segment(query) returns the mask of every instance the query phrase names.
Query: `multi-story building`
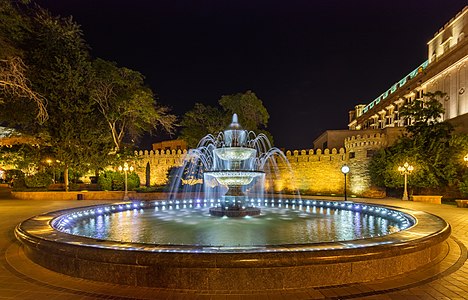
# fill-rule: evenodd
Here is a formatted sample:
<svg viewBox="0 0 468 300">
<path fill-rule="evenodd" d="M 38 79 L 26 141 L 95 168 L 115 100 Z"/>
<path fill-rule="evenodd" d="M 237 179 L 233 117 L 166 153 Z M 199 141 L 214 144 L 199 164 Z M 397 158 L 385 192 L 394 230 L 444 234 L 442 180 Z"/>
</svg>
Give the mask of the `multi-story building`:
<svg viewBox="0 0 468 300">
<path fill-rule="evenodd" d="M 173 150 L 180 150 L 187 149 L 187 143 L 183 140 L 178 139 L 176 140 L 170 140 L 164 141 L 157 143 L 153 143 L 152 146 L 152 150 L 155 151 L 159 151 L 164 150 L 162 151 Z"/>
<path fill-rule="evenodd" d="M 404 128 L 412 121 L 400 117 L 399 111 L 401 107 L 417 99 L 421 99 L 425 93 L 440 91 L 446 94 L 441 100 L 445 111 L 442 119 L 453 124 L 456 131 L 468 133 L 468 37 L 468 5 L 454 17 L 435 33 L 433 37 L 428 43 L 428 58 L 413 70 L 390 87 L 368 104 L 357 104 L 354 110 L 349 112 L 348 130 L 328 130 L 313 141 L 314 149 L 337 148 L 343 147 L 345 139 L 355 135 L 364 134 L 355 132 L 365 130 L 367 135 L 377 132 L 384 133 L 389 139 L 385 145 L 390 145 Z"/>
<path fill-rule="evenodd" d="M 458 129 L 467 132 L 468 118 L 468 40 L 466 36 L 468 32 L 468 5 L 440 29 L 428 43 L 428 59 L 397 82 L 368 104 L 358 104 L 349 114 L 349 122 L 348 126 L 350 130 L 377 129 L 382 129 L 390 127 L 404 127 L 409 124 L 410 120 L 401 118 L 399 114 L 400 108 L 416 99 L 422 99 L 424 93 L 440 91 L 446 94 L 440 99 L 445 110 L 443 120 L 451 120 Z"/>
</svg>

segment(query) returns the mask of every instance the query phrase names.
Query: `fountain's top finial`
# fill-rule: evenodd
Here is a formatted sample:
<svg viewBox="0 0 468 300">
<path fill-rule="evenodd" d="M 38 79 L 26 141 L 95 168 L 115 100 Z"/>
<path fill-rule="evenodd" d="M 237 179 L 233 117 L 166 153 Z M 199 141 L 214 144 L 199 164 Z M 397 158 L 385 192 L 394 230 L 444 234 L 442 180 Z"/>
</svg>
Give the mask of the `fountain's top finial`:
<svg viewBox="0 0 468 300">
<path fill-rule="evenodd" d="M 244 130 L 240 124 L 238 122 L 238 118 L 237 114 L 234 113 L 232 117 L 232 122 L 224 132 L 224 146 L 227 147 L 242 147 L 246 144 L 248 135 L 246 130 Z"/>
<path fill-rule="evenodd" d="M 230 130 L 242 130 L 242 126 L 238 123 L 238 117 L 236 113 L 234 113 L 232 117 L 232 121 L 228 128 Z"/>
</svg>

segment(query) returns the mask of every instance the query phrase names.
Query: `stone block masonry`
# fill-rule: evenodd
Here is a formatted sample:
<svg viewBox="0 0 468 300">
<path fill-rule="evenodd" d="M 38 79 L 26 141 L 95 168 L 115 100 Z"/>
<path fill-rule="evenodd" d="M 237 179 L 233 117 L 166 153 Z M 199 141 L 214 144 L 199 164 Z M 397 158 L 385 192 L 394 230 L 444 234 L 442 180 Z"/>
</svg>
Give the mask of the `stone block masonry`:
<svg viewBox="0 0 468 300">
<path fill-rule="evenodd" d="M 314 150 L 290 151 L 286 151 L 286 157 L 291 165 L 292 174 L 289 174 L 289 169 L 285 166 L 280 166 L 281 174 L 280 179 L 276 181 L 275 189 L 278 191 L 286 190 L 287 191 L 293 191 L 297 189 L 302 193 L 311 194 L 342 194 L 344 191 L 344 176 L 341 172 L 341 166 L 346 163 L 345 149 L 342 148 L 338 150 L 334 148 L 333 150 L 326 149 L 322 152 L 319 148 L 315 153 Z"/>
<path fill-rule="evenodd" d="M 297 190 L 305 194 L 342 195 L 344 191 L 344 176 L 341 172 L 341 167 L 345 164 L 350 165 L 350 171 L 347 177 L 347 190 L 350 195 L 373 197 L 385 197 L 384 191 L 372 186 L 367 167 L 374 152 L 388 144 L 386 134 L 378 134 L 359 135 L 348 138 L 345 142 L 345 148 L 319 150 L 302 150 L 286 151 L 285 155 L 289 162 L 292 171 L 284 164 L 278 162 L 279 178 L 275 180 L 274 191 L 281 191 L 292 192 Z M 187 150 L 173 150 L 149 151 L 148 150 L 135 152 L 136 162 L 136 171 L 140 177 L 142 186 L 149 180 L 149 185 L 164 185 L 168 183 L 168 170 L 173 167 L 182 166 L 183 160 L 187 154 Z"/>
</svg>

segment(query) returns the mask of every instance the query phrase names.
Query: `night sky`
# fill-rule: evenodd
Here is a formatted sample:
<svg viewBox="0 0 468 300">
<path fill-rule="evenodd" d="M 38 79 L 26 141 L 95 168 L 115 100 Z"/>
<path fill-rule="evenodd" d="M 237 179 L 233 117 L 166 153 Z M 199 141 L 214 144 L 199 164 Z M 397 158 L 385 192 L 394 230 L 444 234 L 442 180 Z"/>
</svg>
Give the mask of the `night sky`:
<svg viewBox="0 0 468 300">
<path fill-rule="evenodd" d="M 147 83 L 157 95 L 160 103 L 172 108 L 172 112 L 180 116 L 198 102 L 215 106 L 221 96 L 251 90 L 262 100 L 270 115 L 268 129 L 275 138 L 275 146 L 290 149 L 309 149 L 315 138 L 327 129 L 347 129 L 348 113 L 357 103 L 367 104 L 427 59 L 427 43 L 437 31 L 468 3 L 464 0 L 400 0 L 386 1 L 288 0 L 278 1 L 210 0 L 186 1 L 178 0 L 152 1 L 90 0 L 36 1 L 56 15 L 71 16 L 81 25 L 93 56 L 115 61 L 120 65 L 134 69 L 145 75 Z M 149 143 L 168 138 L 160 135 L 144 141 L 142 148 L 149 148 Z"/>
</svg>

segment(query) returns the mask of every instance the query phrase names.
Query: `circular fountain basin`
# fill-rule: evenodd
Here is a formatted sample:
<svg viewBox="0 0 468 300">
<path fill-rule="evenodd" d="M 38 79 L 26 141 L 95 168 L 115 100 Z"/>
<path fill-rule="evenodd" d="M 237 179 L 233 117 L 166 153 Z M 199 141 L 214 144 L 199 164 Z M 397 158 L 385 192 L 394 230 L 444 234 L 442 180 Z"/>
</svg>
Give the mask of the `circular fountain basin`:
<svg viewBox="0 0 468 300">
<path fill-rule="evenodd" d="M 260 208 L 256 207 L 248 207 L 236 209 L 237 208 L 210 207 L 209 212 L 210 216 L 222 217 L 239 218 L 251 216 L 257 216 L 261 214 L 261 212 Z"/>
<path fill-rule="evenodd" d="M 225 147 L 221 148 L 217 148 L 213 150 L 214 155 L 226 161 L 243 161 L 248 159 L 255 158 L 256 154 L 256 150 L 252 148 L 238 147 Z"/>
<path fill-rule="evenodd" d="M 285 289 L 335 285 L 366 281 L 398 275 L 431 263 L 446 251 L 445 239 L 450 235 L 450 227 L 443 219 L 426 213 L 397 208 L 358 203 L 314 200 L 269 200 L 255 204 L 262 206 L 262 216 L 251 218 L 252 223 L 245 226 L 234 222 L 248 223 L 249 219 L 226 219 L 232 239 L 225 239 L 222 232 L 217 231 L 222 225 L 223 219 L 203 215 L 203 211 L 215 204 L 198 200 L 168 201 L 121 203 L 53 212 L 31 218 L 18 225 L 15 231 L 17 238 L 23 243 L 26 255 L 35 262 L 50 269 L 73 276 L 102 281 L 131 285 L 176 289 L 209 290 L 264 290 Z M 385 227 L 378 233 L 372 230 L 363 235 L 356 234 L 353 226 L 349 235 L 335 236 L 326 242 L 312 240 L 319 226 L 308 223 L 313 219 L 331 218 L 334 223 L 348 215 L 361 224 L 363 214 L 386 223 Z M 276 224 L 292 222 L 289 214 L 280 215 L 279 219 L 272 221 L 277 229 L 270 232 L 257 224 L 272 216 L 271 210 L 291 211 L 300 217 L 298 222 L 311 230 L 298 234 L 301 225 L 295 229 L 283 231 L 284 239 L 276 239 L 284 226 Z M 205 219 L 212 219 L 215 226 L 189 223 L 168 234 L 162 232 L 186 217 L 192 216 L 193 212 L 183 210 L 199 210 Z M 159 216 L 161 220 L 150 226 L 150 232 L 141 231 L 138 227 L 147 214 Z M 176 232 L 184 232 L 195 227 L 197 232 L 188 234 L 189 239 L 198 236 L 202 237 L 191 241 L 178 236 Z M 221 240 L 204 239 L 207 233 L 198 229 L 205 226 Z M 87 237 L 87 230 L 79 232 L 79 228 L 95 228 L 94 232 Z M 110 225 L 111 219 L 120 220 L 121 228 Z M 170 215 L 182 217 L 171 220 Z M 165 234 L 166 239 L 157 239 Z"/>
<path fill-rule="evenodd" d="M 264 176 L 265 173 L 261 171 L 239 170 L 218 170 L 214 171 L 205 171 L 205 175 L 214 177 L 220 184 L 228 186 L 245 186 L 251 183 L 253 179 L 257 177 Z"/>
</svg>

